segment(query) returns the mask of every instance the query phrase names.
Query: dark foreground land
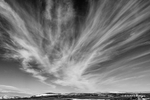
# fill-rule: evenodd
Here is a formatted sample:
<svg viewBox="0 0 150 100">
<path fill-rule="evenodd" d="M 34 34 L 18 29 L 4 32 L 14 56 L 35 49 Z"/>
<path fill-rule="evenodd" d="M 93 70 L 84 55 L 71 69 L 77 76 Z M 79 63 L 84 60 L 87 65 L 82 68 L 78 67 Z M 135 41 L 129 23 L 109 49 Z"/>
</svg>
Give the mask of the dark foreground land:
<svg viewBox="0 0 150 100">
<path fill-rule="evenodd" d="M 97 100 L 150 100 L 150 93 L 77 93 L 61 94 L 48 94 L 48 93 L 45 95 L 37 95 L 29 97 L 15 97 L 7 99 L 2 98 L 1 100 L 73 100 L 82 99 Z"/>
</svg>

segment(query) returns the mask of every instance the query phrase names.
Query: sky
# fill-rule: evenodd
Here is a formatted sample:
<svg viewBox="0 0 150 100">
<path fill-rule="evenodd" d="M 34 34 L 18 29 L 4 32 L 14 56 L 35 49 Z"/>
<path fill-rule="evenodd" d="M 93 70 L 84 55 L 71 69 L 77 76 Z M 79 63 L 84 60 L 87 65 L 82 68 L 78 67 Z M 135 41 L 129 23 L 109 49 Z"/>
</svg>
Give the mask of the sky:
<svg viewBox="0 0 150 100">
<path fill-rule="evenodd" d="M 76 0 L 25 0 L 20 2 L 19 0 L 1 0 L 0 3 L 0 93 L 19 93 L 23 95 L 32 95 L 50 92 L 62 93 L 75 92 L 142 92 L 150 91 L 150 24 L 150 0 L 101 0 L 97 1 L 83 0 L 84 1 Z"/>
</svg>

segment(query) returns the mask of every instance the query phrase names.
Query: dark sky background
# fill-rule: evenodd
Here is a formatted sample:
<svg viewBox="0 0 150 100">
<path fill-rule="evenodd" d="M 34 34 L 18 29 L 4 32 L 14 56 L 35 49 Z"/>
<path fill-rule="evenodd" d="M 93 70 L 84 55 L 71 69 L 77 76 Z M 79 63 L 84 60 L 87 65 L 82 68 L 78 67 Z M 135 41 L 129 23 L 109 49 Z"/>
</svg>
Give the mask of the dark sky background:
<svg viewBox="0 0 150 100">
<path fill-rule="evenodd" d="M 138 3 L 130 0 L 125 1 L 111 0 L 113 1 L 107 0 L 100 0 L 100 2 L 84 0 L 76 0 L 72 1 L 64 0 L 61 1 L 57 0 L 47 0 L 51 3 L 49 3 L 44 0 L 6 0 L 6 2 L 0 1 L 0 92 L 9 93 L 7 92 L 29 94 L 37 94 L 49 92 L 58 92 L 62 93 L 67 92 L 136 92 L 143 92 L 150 91 L 150 15 L 150 1 L 139 1 Z M 45 18 L 45 12 L 47 8 L 51 9 L 51 17 Z M 53 41 L 57 42 L 54 46 L 52 45 Z M 52 38 L 48 38 L 50 33 Z M 51 29 L 51 31 L 47 30 Z"/>
</svg>

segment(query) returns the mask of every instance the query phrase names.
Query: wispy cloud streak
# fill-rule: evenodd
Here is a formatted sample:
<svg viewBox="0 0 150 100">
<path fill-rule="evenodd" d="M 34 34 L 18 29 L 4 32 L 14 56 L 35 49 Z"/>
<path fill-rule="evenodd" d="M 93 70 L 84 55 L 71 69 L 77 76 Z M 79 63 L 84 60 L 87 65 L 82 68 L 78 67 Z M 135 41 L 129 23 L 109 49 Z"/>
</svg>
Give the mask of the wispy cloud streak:
<svg viewBox="0 0 150 100">
<path fill-rule="evenodd" d="M 150 29 L 149 27 L 150 23 L 149 19 L 150 17 L 150 1 L 134 0 L 109 0 L 89 1 L 87 15 L 82 17 L 86 18 L 81 25 L 76 23 L 77 15 L 76 11 L 73 7 L 72 2 L 68 0 L 56 1 L 50 0 L 46 0 L 46 6 L 45 11 L 41 12 L 37 9 L 30 8 L 32 14 L 31 14 L 15 1 L 11 1 L 11 6 L 7 1 L 1 0 L 0 3 L 0 15 L 1 19 L 0 24 L 1 41 L 3 42 L 3 47 L 9 51 L 5 56 L 13 58 L 21 61 L 23 66 L 22 70 L 33 74 L 33 76 L 45 82 L 51 77 L 50 80 L 51 80 L 49 84 L 55 84 L 65 86 L 69 86 L 85 90 L 89 88 L 89 91 L 95 91 L 98 86 L 103 83 L 113 82 L 121 80 L 119 75 L 116 71 L 124 72 L 125 74 L 129 73 L 125 72 L 131 69 L 133 73 L 136 67 L 144 61 L 142 59 L 140 63 L 135 64 L 133 61 L 149 55 L 149 50 L 145 50 L 139 51 L 141 53 L 134 53 L 132 50 L 133 55 L 124 56 L 118 62 L 114 60 L 120 56 L 131 50 L 135 49 L 142 45 L 149 44 L 148 38 Z M 124 80 L 132 78 L 134 75 L 126 77 L 121 77 L 125 79 Z M 110 62 L 113 60 L 112 65 L 102 63 Z M 76 26 L 82 26 L 77 28 Z M 129 65 L 125 63 L 130 63 Z"/>
</svg>

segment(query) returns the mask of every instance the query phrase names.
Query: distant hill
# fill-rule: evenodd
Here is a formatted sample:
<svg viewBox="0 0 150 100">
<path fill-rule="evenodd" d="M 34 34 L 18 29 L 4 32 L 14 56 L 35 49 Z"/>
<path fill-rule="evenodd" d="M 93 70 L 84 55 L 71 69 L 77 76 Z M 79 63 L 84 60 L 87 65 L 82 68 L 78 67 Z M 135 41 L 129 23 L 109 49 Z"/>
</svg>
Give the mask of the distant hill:
<svg viewBox="0 0 150 100">
<path fill-rule="evenodd" d="M 47 93 L 44 94 L 55 94 L 57 93 L 49 92 Z"/>
</svg>

